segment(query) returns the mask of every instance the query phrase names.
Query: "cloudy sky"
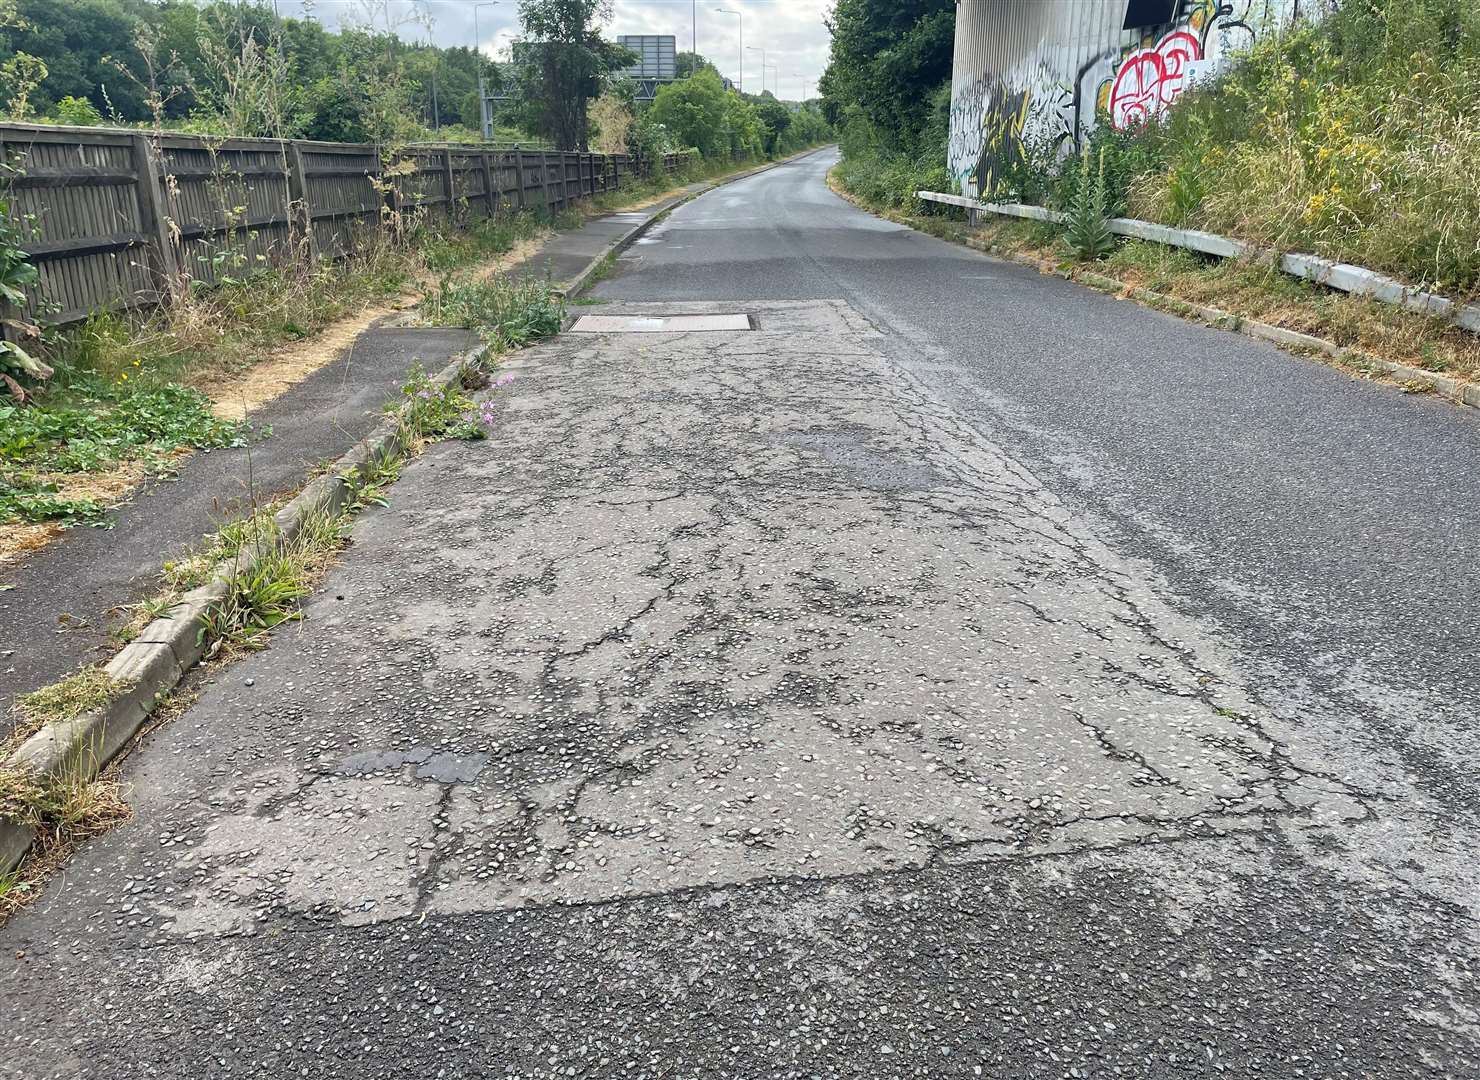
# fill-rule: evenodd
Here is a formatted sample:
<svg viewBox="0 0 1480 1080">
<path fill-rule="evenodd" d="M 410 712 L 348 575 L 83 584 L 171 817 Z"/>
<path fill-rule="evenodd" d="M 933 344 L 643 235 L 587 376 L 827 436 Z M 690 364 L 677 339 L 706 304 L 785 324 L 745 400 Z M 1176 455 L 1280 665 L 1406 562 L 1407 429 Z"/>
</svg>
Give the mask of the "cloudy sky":
<svg viewBox="0 0 1480 1080">
<path fill-rule="evenodd" d="M 679 50 L 690 49 L 697 19 L 698 51 L 711 59 L 728 78 L 737 79 L 740 64 L 739 35 L 743 26 L 745 89 L 761 90 L 763 47 L 766 61 L 765 85 L 786 98 L 799 98 L 804 78 L 812 93 L 827 61 L 829 35 L 822 21 L 831 0 L 614 0 L 615 15 L 605 29 L 609 37 L 624 34 L 674 34 Z M 472 44 L 475 39 L 474 0 L 389 0 L 394 19 L 411 17 L 418 9 L 431 15 L 430 39 L 441 45 Z M 476 3 L 477 38 L 490 55 L 498 55 L 518 33 L 516 2 L 504 0 L 498 3 Z M 278 0 L 282 15 L 300 14 L 306 8 L 331 29 L 341 21 L 364 17 L 365 0 Z M 404 37 L 427 38 L 428 31 L 410 23 L 398 31 Z M 715 11 L 720 6 L 740 13 L 740 17 Z"/>
</svg>

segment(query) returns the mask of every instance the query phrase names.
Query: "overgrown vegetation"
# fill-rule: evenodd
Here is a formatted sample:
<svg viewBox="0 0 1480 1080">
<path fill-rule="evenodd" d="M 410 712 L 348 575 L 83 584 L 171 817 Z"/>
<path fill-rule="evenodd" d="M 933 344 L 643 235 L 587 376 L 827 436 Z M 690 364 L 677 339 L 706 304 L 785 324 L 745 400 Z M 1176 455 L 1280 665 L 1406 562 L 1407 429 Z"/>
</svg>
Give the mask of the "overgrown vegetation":
<svg viewBox="0 0 1480 1080">
<path fill-rule="evenodd" d="M 1338 292 L 1286 275 L 1270 264 L 1244 260 L 1219 259 L 1132 238 L 1121 242 L 1110 255 L 1093 265 L 1094 272 L 1122 283 L 1126 292 L 1139 288 L 1167 297 L 1169 302 L 1217 308 L 1238 319 L 1252 319 L 1326 339 L 1345 349 L 1437 372 L 1473 379 L 1480 378 L 1480 337 L 1446 322 L 1370 299 Z M 1067 255 L 1062 227 L 1006 218 L 990 218 L 977 227 L 939 217 L 898 217 L 948 238 L 999 253 L 1020 256 L 1047 268 L 1062 269 Z"/>
<path fill-rule="evenodd" d="M 919 202 L 916 190 L 949 190 L 950 182 L 946 164 L 955 10 L 952 0 L 837 0 L 831 19 L 832 40 L 829 66 L 820 83 L 823 116 L 837 130 L 844 159 L 836 175 L 846 189 L 872 207 L 915 213 L 937 213 L 938 206 Z"/>
<path fill-rule="evenodd" d="M 1114 132 L 1104 120 L 1086 141 L 1089 154 L 1103 156 L 1108 211 L 1235 236 L 1277 250 L 1310 252 L 1393 274 L 1407 281 L 1458 296 L 1480 296 L 1480 73 L 1480 7 L 1469 0 L 1342 0 L 1281 34 L 1267 33 L 1217 80 L 1183 96 L 1157 119 L 1132 131 Z M 1029 146 L 1024 159 L 1002 177 L 992 195 L 1071 209 L 1080 187 L 1078 162 Z"/>
<path fill-rule="evenodd" d="M 41 882 L 80 842 L 109 830 L 131 815 L 120 784 L 113 777 L 95 777 L 85 761 L 75 761 L 56 776 L 38 776 L 32 772 L 0 766 L 0 817 L 37 830 L 37 839 L 31 855 L 21 867 L 0 877 L 0 923 L 37 896 Z"/>
<path fill-rule="evenodd" d="M 76 329 L 50 335 L 43 352 L 54 371 L 46 382 L 26 382 L 26 403 L 0 396 L 0 523 L 51 521 L 65 526 L 103 522 L 107 501 L 88 493 L 87 477 L 129 463 L 148 471 L 167 470 L 182 451 L 241 445 L 252 434 L 244 424 L 216 416 L 210 398 L 278 345 L 311 335 L 347 313 L 401 294 L 431 270 L 445 274 L 505 253 L 546 228 L 537 215 L 520 214 L 479 222 L 467 228 L 412 227 L 403 245 L 380 241 L 368 244 L 350 259 L 307 267 L 266 270 L 219 287 L 191 286 L 170 306 L 134 316 L 101 313 Z"/>
<path fill-rule="evenodd" d="M 433 325 L 460 326 L 476 331 L 496 353 L 523 346 L 558 332 L 564 316 L 564 303 L 548 281 L 531 277 L 496 276 L 480 281 L 456 282 L 446 278 L 422 305 L 422 320 Z"/>
</svg>

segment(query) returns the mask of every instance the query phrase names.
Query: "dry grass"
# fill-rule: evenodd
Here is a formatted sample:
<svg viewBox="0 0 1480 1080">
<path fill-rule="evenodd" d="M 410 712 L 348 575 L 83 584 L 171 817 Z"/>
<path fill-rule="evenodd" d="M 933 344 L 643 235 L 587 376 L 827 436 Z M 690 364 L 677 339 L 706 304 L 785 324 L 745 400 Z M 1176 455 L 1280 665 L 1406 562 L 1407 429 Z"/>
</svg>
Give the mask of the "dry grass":
<svg viewBox="0 0 1480 1080">
<path fill-rule="evenodd" d="M 80 764 L 58 778 L 42 779 L 29 772 L 0 768 L 0 816 L 34 827 L 38 835 L 29 853 L 15 870 L 0 877 L 0 925 L 39 897 L 46 883 L 82 843 L 126 821 L 132 815 L 115 767 L 89 779 L 85 767 Z"/>
<path fill-rule="evenodd" d="M 64 722 L 101 706 L 121 690 L 122 686 L 97 667 L 87 667 L 58 682 L 17 697 L 11 711 L 16 725 L 0 746 L 0 754 L 8 755 L 24 740 L 47 724 Z"/>
<path fill-rule="evenodd" d="M 11 561 L 18 560 L 45 547 L 65 531 L 63 526 L 55 522 L 46 522 L 38 524 L 20 523 L 0 525 L 0 567 Z"/>
<path fill-rule="evenodd" d="M 197 378 L 197 387 L 211 399 L 214 413 L 227 419 L 242 420 L 344 354 L 354 343 L 358 336 L 378 320 L 415 303 L 418 296 L 408 295 L 399 302 L 388 305 L 374 305 L 351 316 L 332 323 L 312 337 L 277 350 L 235 375 Z"/>
<path fill-rule="evenodd" d="M 1236 316 L 1319 337 L 1389 361 L 1463 378 L 1480 379 L 1480 337 L 1447 322 L 1296 279 L 1268 266 L 1246 261 L 1206 259 L 1190 252 L 1135 240 L 1124 242 L 1110 258 L 1092 265 L 1095 272 L 1123 283 L 1127 289 L 1142 288 L 1188 303 L 1216 307 Z M 960 237 L 975 246 L 1035 262 L 1043 269 L 1065 264 L 1066 254 L 1049 229 L 1033 224 L 998 218 L 971 229 L 959 226 Z"/>
</svg>

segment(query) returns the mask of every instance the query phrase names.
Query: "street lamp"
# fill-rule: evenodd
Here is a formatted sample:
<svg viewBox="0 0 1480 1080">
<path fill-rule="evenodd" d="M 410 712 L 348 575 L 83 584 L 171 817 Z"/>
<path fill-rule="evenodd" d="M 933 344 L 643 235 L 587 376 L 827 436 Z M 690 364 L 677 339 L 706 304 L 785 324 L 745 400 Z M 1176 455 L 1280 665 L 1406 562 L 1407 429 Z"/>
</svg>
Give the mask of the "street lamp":
<svg viewBox="0 0 1480 1080">
<path fill-rule="evenodd" d="M 749 47 L 747 51 L 759 51 L 762 55 L 762 63 L 763 67 L 762 74 L 762 95 L 765 91 L 765 79 L 766 57 L 766 51 L 764 47 Z"/>
<path fill-rule="evenodd" d="M 472 5 L 473 9 L 475 26 L 475 41 L 474 50 L 481 58 L 481 35 L 479 29 L 478 13 L 480 8 L 491 6 L 497 6 L 500 0 L 481 0 Z"/>
<path fill-rule="evenodd" d="M 789 76 L 801 80 L 802 92 L 801 102 L 804 104 L 809 96 L 807 92 L 808 80 L 804 77 L 803 73 L 793 72 Z"/>
<path fill-rule="evenodd" d="M 740 65 L 738 75 L 739 90 L 743 94 L 743 78 L 744 62 L 743 53 L 744 49 L 743 42 L 743 16 L 740 11 L 717 6 L 714 10 L 719 13 L 734 14 L 739 21 Z"/>
</svg>

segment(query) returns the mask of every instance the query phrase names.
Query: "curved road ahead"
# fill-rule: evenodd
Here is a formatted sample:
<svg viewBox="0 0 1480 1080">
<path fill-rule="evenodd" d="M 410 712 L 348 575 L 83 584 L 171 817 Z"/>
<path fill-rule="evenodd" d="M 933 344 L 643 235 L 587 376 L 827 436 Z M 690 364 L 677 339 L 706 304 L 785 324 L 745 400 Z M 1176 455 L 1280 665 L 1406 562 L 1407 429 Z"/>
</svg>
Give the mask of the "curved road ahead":
<svg viewBox="0 0 1480 1080">
<path fill-rule="evenodd" d="M 825 152 L 700 196 L 633 247 L 584 313 L 651 330 L 661 315 L 749 313 L 750 331 L 569 334 L 509 356 L 493 438 L 430 446 L 353 526 L 353 543 L 269 648 L 205 672 L 199 697 L 124 760 L 133 819 L 84 846 L 38 900 L 0 931 L 0 1077 L 113 1080 L 534 1078 L 1145 1080 L 1467 1080 L 1479 1076 L 1480 713 L 1480 421 L 1472 412 L 1377 385 L 874 220 L 827 191 Z"/>
</svg>

